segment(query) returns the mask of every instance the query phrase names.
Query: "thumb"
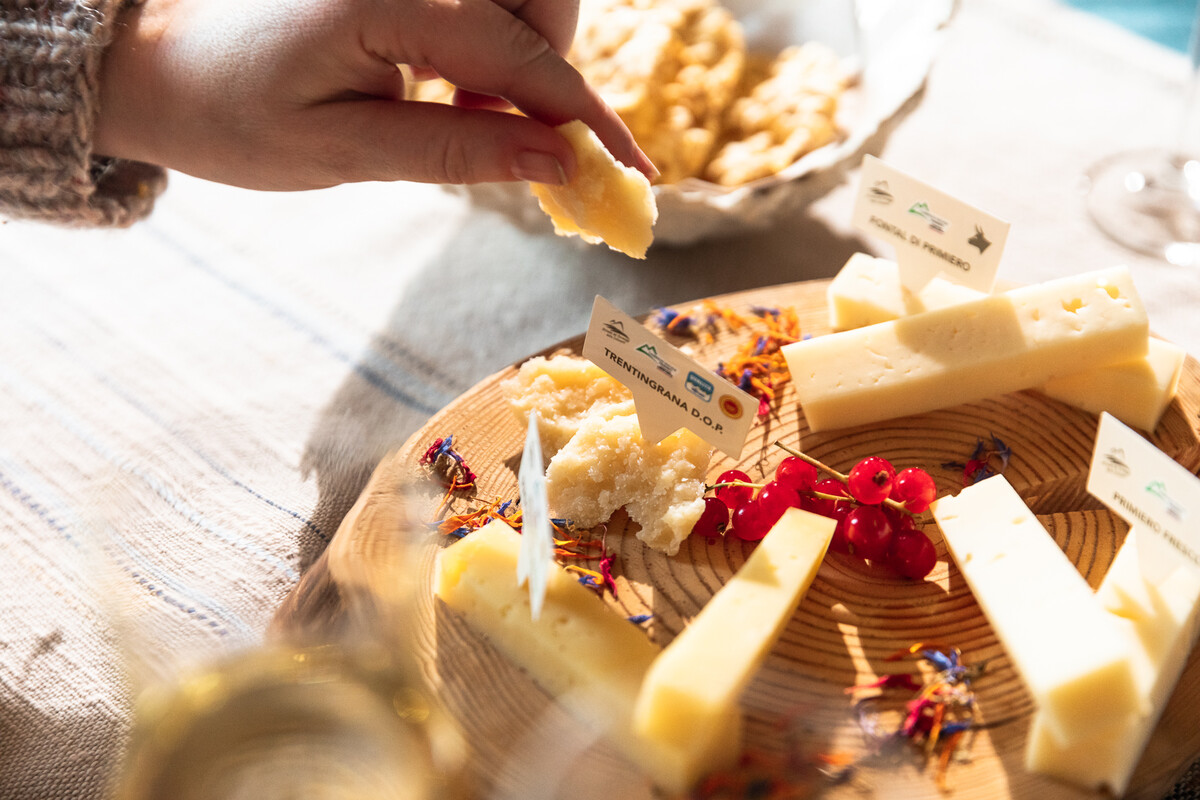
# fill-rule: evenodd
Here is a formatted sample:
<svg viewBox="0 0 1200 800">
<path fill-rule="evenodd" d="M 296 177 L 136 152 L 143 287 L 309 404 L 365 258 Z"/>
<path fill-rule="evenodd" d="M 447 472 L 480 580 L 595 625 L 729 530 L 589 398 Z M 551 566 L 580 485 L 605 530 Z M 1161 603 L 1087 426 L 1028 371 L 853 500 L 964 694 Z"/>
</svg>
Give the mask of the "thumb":
<svg viewBox="0 0 1200 800">
<path fill-rule="evenodd" d="M 403 180 L 433 183 L 465 184 L 521 180 L 562 185 L 576 173 L 576 159 L 570 144 L 550 126 L 522 116 L 486 109 L 459 108 L 448 104 L 370 99 L 331 102 L 307 109 L 304 126 L 315 135 L 304 136 L 321 149 L 308 162 L 328 174 L 311 176 L 315 184 L 375 180 Z"/>
</svg>

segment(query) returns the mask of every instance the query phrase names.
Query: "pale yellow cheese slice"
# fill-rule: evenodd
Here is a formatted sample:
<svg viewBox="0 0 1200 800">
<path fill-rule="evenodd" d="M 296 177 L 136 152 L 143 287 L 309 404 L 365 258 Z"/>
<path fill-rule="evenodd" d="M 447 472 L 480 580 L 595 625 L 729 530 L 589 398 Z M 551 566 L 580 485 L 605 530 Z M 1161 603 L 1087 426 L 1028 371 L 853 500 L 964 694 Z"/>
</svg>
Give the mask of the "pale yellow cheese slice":
<svg viewBox="0 0 1200 800">
<path fill-rule="evenodd" d="M 689 754 L 691 767 L 680 789 L 685 788 L 703 773 L 709 752 L 738 714 L 739 698 L 759 668 L 816 575 L 834 531 L 835 520 L 797 509 L 788 509 L 729 582 L 720 589 L 682 632 L 667 646 L 652 665 L 641 688 L 634 714 L 634 730 L 643 738 Z"/>
<path fill-rule="evenodd" d="M 577 235 L 590 243 L 604 242 L 611 248 L 635 258 L 644 258 L 653 238 L 653 226 L 657 219 L 657 204 L 649 182 L 641 172 L 616 161 L 593 132 L 582 121 L 574 120 L 556 128 L 572 144 L 578 163 L 578 171 L 574 179 L 563 187 L 546 184 L 531 184 L 531 190 L 553 222 L 556 233 L 566 236 Z"/>
<path fill-rule="evenodd" d="M 1132 529 L 1097 591 L 1096 599 L 1112 615 L 1128 637 L 1137 689 L 1146 709 L 1096 731 L 1091 736 L 1064 747 L 1054 738 L 1041 711 L 1034 718 L 1026 748 L 1026 768 L 1095 789 L 1106 787 L 1116 796 L 1123 795 L 1200 633 L 1200 573 L 1184 565 L 1158 585 L 1144 580 L 1137 559 L 1136 529 Z"/>
<path fill-rule="evenodd" d="M 439 556 L 434 583 L 435 594 L 456 611 L 575 716 L 597 727 L 612 743 L 657 784 L 681 792 L 698 767 L 694 752 L 638 737 L 633 730 L 634 707 L 643 680 L 660 651 L 639 628 L 617 614 L 568 572 L 555 564 L 549 573 L 544 604 L 538 621 L 531 618 L 528 588 L 518 587 L 515 573 L 521 537 L 503 522 L 494 521 L 444 550 Z M 740 755 L 737 719 L 715 736 L 706 755 L 715 759 L 699 767 L 717 768 Z"/>
<path fill-rule="evenodd" d="M 1040 391 L 1050 397 L 1095 414 L 1108 412 L 1126 424 L 1147 431 L 1154 430 L 1176 393 L 1186 358 L 1186 350 L 1176 345 L 1151 336 L 1146 357 L 1134 360 L 1051 378 L 1039 387 Z"/>
<path fill-rule="evenodd" d="M 850 330 L 980 298 L 984 293 L 938 277 L 933 278 L 920 291 L 913 293 L 902 284 L 896 262 L 862 253 L 856 253 L 850 257 L 831 282 L 827 290 L 830 324 L 834 331 Z"/>
<path fill-rule="evenodd" d="M 815 337 L 782 347 L 809 428 L 814 431 L 857 425 L 938 409 L 1041 385 L 1054 376 L 1146 357 L 1150 325 L 1127 268 L 1114 268 L 1042 283 L 853 330 Z"/>
<path fill-rule="evenodd" d="M 963 489 L 957 496 L 940 498 L 931 508 L 955 562 L 1037 706 L 1047 734 L 1062 747 L 1070 747 L 1144 709 L 1144 698 L 1136 683 L 1128 639 L 1115 618 L 1101 607 L 1086 581 L 1004 477 L 998 474 Z"/>
<path fill-rule="evenodd" d="M 1049 379 L 1037 389 L 1052 398 L 1092 413 L 1108 412 L 1128 425 L 1149 431 L 1153 431 L 1176 393 L 1186 355 L 1182 347 L 1151 337 L 1147 357 L 1112 365 L 1085 370 Z M 935 277 L 920 292 L 913 294 L 901 284 L 897 262 L 856 252 L 846 263 L 826 290 L 830 321 L 834 330 L 848 330 L 984 297 L 984 293 Z"/>
</svg>

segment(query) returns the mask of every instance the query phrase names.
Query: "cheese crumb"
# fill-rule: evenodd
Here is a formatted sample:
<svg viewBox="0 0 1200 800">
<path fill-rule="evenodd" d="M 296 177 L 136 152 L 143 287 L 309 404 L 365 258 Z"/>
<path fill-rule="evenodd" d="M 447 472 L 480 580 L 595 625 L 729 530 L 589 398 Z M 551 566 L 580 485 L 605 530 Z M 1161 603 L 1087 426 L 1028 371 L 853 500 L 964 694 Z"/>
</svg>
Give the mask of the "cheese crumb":
<svg viewBox="0 0 1200 800">
<path fill-rule="evenodd" d="M 654 445 L 643 438 L 628 390 L 586 359 L 570 355 L 530 359 L 502 386 L 512 409 L 523 423 L 530 410 L 537 410 L 541 421 L 539 429 L 547 454 L 554 453 L 547 467 L 547 492 L 552 513 L 585 528 L 606 522 L 623 507 L 640 529 L 635 535 L 649 546 L 674 556 L 703 511 L 704 480 L 713 448 L 688 430 L 679 431 Z"/>
<path fill-rule="evenodd" d="M 560 355 L 548 358 L 539 356 L 529 359 L 520 366 L 516 376 L 502 382 L 501 388 L 520 425 L 525 426 L 530 412 L 536 411 L 539 419 L 539 434 L 544 456 L 549 460 L 572 438 L 584 420 L 590 417 L 604 418 L 635 413 L 632 395 L 627 388 L 589 360 L 572 356 Z"/>
<path fill-rule="evenodd" d="M 684 429 L 654 445 L 642 438 L 636 414 L 605 419 L 586 419 L 566 446 L 550 461 L 546 476 L 550 504 L 556 515 L 567 518 L 584 527 L 592 527 L 608 520 L 622 506 L 640 527 L 637 537 L 651 547 L 674 556 L 704 510 L 704 476 L 712 449 L 701 439 Z"/>
</svg>

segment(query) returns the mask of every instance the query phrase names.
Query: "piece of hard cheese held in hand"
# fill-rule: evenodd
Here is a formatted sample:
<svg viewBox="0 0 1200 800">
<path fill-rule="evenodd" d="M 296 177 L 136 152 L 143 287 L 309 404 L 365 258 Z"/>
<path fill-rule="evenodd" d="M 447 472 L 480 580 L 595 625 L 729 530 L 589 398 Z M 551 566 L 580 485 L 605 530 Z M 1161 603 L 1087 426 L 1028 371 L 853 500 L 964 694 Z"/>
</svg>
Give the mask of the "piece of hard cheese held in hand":
<svg viewBox="0 0 1200 800">
<path fill-rule="evenodd" d="M 1114 268 L 1042 283 L 858 329 L 815 337 L 782 347 L 809 428 L 814 431 L 857 425 L 925 412 L 1037 386 L 1062 374 L 1146 357 L 1150 330 L 1145 310 L 1126 268 Z"/>
<path fill-rule="evenodd" d="M 592 244 L 603 242 L 613 249 L 639 259 L 644 258 L 653 238 L 653 226 L 657 219 L 657 206 L 650 183 L 642 173 L 615 160 L 592 131 L 582 121 L 574 120 L 556 128 L 571 144 L 577 158 L 578 170 L 574 179 L 567 185 L 531 184 L 531 190 L 543 210 L 550 216 L 557 234 L 566 236 L 577 235 Z"/>
<path fill-rule="evenodd" d="M 1137 686 L 1127 636 L 1099 603 L 1083 577 L 1004 477 L 998 474 L 963 489 L 958 495 L 939 499 L 930 507 L 953 559 L 1036 704 L 1047 734 L 1062 747 L 1069 747 L 1145 709 Z"/>
<path fill-rule="evenodd" d="M 798 509 L 788 509 L 729 582 L 719 589 L 699 613 L 655 660 L 645 679 L 634 712 L 634 731 L 641 737 L 696 757 L 672 790 L 684 791 L 703 773 L 701 757 L 729 726 L 740 722 L 739 700 L 816 576 L 832 536 L 837 521 Z"/>
<path fill-rule="evenodd" d="M 660 651 L 639 628 L 617 614 L 566 570 L 556 564 L 550 568 L 542 614 L 532 621 L 528 590 L 517 585 L 516 567 L 521 537 L 504 522 L 494 521 L 440 552 L 435 577 L 434 592 L 452 609 L 463 615 L 470 626 L 489 640 L 575 716 L 595 726 L 659 786 L 688 788 L 682 784 L 699 776 L 698 771 L 728 763 L 740 754 L 740 725 L 733 723 L 717 733 L 704 749 L 684 748 L 635 735 L 633 728 L 634 706 L 645 676 Z"/>
</svg>

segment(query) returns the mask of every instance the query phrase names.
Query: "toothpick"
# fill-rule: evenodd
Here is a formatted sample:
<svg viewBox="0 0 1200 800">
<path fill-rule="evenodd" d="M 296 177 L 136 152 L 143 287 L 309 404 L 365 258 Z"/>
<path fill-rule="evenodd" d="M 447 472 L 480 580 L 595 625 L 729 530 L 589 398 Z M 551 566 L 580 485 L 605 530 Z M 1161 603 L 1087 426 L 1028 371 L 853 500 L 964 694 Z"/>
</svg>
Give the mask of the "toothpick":
<svg viewBox="0 0 1200 800">
<path fill-rule="evenodd" d="M 549 512 L 537 413 L 531 411 L 523 454 L 518 474 L 518 485 L 522 511 L 522 534 L 517 567 L 518 587 L 528 582 L 532 620 L 538 620 L 545 599 L 547 580 L 554 556 L 554 534 Z"/>
</svg>

